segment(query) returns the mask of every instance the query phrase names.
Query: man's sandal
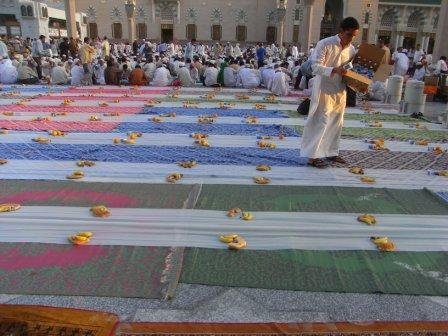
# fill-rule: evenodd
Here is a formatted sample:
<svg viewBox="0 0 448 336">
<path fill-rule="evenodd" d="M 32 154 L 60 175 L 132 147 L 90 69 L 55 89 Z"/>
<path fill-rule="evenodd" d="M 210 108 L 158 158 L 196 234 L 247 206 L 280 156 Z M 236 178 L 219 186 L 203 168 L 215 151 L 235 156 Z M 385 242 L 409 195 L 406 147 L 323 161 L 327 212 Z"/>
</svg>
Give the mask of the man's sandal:
<svg viewBox="0 0 448 336">
<path fill-rule="evenodd" d="M 345 164 L 348 162 L 340 156 L 331 156 L 333 157 L 328 157 L 327 159 L 332 162 L 337 163 Z"/>
<path fill-rule="evenodd" d="M 315 159 L 311 159 L 308 161 L 308 165 L 317 168 L 325 168 L 329 166 L 329 164 L 324 160 L 317 158 Z"/>
</svg>

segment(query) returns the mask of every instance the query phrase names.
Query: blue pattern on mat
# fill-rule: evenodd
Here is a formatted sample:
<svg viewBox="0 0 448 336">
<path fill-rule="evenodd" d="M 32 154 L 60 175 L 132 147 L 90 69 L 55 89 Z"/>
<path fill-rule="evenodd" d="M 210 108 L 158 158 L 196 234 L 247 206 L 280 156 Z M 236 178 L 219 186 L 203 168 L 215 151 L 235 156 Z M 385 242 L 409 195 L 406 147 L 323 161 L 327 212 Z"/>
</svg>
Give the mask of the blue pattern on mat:
<svg viewBox="0 0 448 336">
<path fill-rule="evenodd" d="M 157 133 L 180 134 L 190 134 L 194 132 L 198 132 L 210 134 L 231 135 L 261 135 L 278 136 L 281 129 L 286 137 L 294 136 L 298 137 L 299 133 L 294 128 L 277 125 L 262 125 L 258 124 L 252 125 L 241 123 L 243 124 L 208 124 L 186 123 L 154 123 L 149 121 L 147 122 L 126 122 L 122 123 L 114 130 L 117 132 L 122 132 L 137 131 L 145 133 Z"/>
<path fill-rule="evenodd" d="M 207 114 L 218 114 L 218 116 L 239 117 L 254 116 L 260 118 L 288 118 L 288 116 L 283 112 L 275 110 L 267 110 L 245 109 L 230 109 L 208 108 L 193 108 L 171 107 L 152 107 L 150 108 L 146 108 L 140 113 L 145 114 L 149 114 L 153 115 L 165 113 L 174 112 L 178 115 L 191 116 L 197 116 Z"/>
<path fill-rule="evenodd" d="M 257 148 L 217 147 L 203 148 L 192 146 L 187 147 L 181 146 L 146 146 L 132 145 L 64 144 L 12 143 L 0 143 L 0 152 L 3 158 L 10 159 L 47 160 L 69 161 L 84 159 L 107 162 L 159 163 L 174 163 L 184 160 L 194 159 L 203 164 L 226 165 L 249 165 L 266 164 L 278 166 L 298 166 L 306 163 L 297 149 L 273 149 L 275 150 Z"/>
<path fill-rule="evenodd" d="M 46 93 L 50 90 L 53 92 L 59 92 L 63 91 L 68 88 L 65 86 L 56 86 L 36 85 L 4 85 L 0 86 L 0 92 L 9 92 L 13 91 L 30 92 L 42 93 Z"/>
<path fill-rule="evenodd" d="M 444 200 L 444 201 L 448 203 L 448 192 L 439 192 L 436 194 Z"/>
</svg>

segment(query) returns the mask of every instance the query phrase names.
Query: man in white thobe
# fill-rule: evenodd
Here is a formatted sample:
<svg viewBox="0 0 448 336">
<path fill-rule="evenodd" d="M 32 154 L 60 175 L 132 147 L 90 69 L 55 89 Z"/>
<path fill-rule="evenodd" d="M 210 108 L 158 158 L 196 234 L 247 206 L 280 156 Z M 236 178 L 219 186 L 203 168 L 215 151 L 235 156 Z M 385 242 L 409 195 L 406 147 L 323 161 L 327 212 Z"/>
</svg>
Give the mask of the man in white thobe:
<svg viewBox="0 0 448 336">
<path fill-rule="evenodd" d="M 262 70 L 260 70 L 261 80 L 261 84 L 269 90 L 270 86 L 271 87 L 273 79 L 275 75 L 274 65 L 272 64 L 271 64 L 262 68 Z"/>
<path fill-rule="evenodd" d="M 223 72 L 224 80 L 224 86 L 227 87 L 235 87 L 236 85 L 237 71 L 232 67 L 229 66 L 225 68 Z"/>
<path fill-rule="evenodd" d="M 157 68 L 154 73 L 154 77 L 152 85 L 155 86 L 161 87 L 162 86 L 168 86 L 172 83 L 172 78 L 169 71 L 166 66 L 166 64 L 163 64 Z"/>
<path fill-rule="evenodd" d="M 234 54 L 235 58 L 242 57 L 243 54 L 242 53 L 239 43 L 237 43 L 234 49 Z"/>
<path fill-rule="evenodd" d="M 327 159 L 333 162 L 345 163 L 344 159 L 339 156 L 339 145 L 346 103 L 346 87 L 341 78 L 345 73 L 343 65 L 349 62 L 355 55 L 355 49 L 351 42 L 357 35 L 359 31 L 359 24 L 355 18 L 348 17 L 341 22 L 339 34 L 319 41 L 313 53 L 313 74 L 315 75 L 308 118 L 303 133 L 301 148 L 301 156 L 308 158 L 308 164 L 318 168 L 324 168 L 328 166 Z"/>
<path fill-rule="evenodd" d="M 17 81 L 18 77 L 18 73 L 17 68 L 13 66 L 11 60 L 8 58 L 0 60 L 0 83 L 5 84 L 15 84 Z"/>
<path fill-rule="evenodd" d="M 181 62 L 179 62 L 178 67 L 179 65 L 178 73 L 177 71 L 179 81 L 180 81 L 182 86 L 186 87 L 190 87 L 194 85 L 195 82 L 194 81 L 191 77 L 189 69 L 186 67 L 185 63 Z"/>
<path fill-rule="evenodd" d="M 217 79 L 219 71 L 218 70 L 215 66 L 216 62 L 214 60 L 210 60 L 208 65 L 204 72 L 204 76 L 205 78 L 204 82 L 205 86 L 209 86 L 208 87 L 217 85 Z"/>
<path fill-rule="evenodd" d="M 237 87 L 242 87 L 247 89 L 254 88 L 258 87 L 260 84 L 260 75 L 259 71 L 252 68 L 252 65 L 245 65 L 247 66 L 241 68 L 238 73 L 237 78 Z"/>
<path fill-rule="evenodd" d="M 408 56 L 404 53 L 402 48 L 400 47 L 399 47 L 393 57 L 394 62 L 394 75 L 405 76 L 409 68 L 409 60 Z"/>
<path fill-rule="evenodd" d="M 0 36 L 0 57 L 5 58 L 9 57 L 8 56 L 8 50 L 7 46 L 4 42 Z"/>
<path fill-rule="evenodd" d="M 62 62 L 58 62 L 58 64 L 54 66 L 51 70 L 51 75 L 50 73 L 51 80 L 51 84 L 60 85 L 70 84 L 69 83 L 70 81 L 67 73 L 64 67 Z"/>
<path fill-rule="evenodd" d="M 277 65 L 276 64 L 274 79 L 273 77 L 272 84 L 270 90 L 272 93 L 278 96 L 287 96 L 289 92 L 289 85 L 290 77 Z"/>
</svg>

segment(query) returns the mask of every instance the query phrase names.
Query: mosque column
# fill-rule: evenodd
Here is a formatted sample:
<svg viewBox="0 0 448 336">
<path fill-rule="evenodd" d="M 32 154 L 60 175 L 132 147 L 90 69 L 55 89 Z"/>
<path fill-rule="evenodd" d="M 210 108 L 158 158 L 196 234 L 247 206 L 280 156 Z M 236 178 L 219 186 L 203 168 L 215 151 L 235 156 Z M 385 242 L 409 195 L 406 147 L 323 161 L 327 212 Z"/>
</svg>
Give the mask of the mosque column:
<svg viewBox="0 0 448 336">
<path fill-rule="evenodd" d="M 434 48 L 433 55 L 433 60 L 438 60 L 442 56 L 447 56 L 448 44 L 448 38 L 446 38 L 446 33 L 448 30 L 448 0 L 442 0 L 439 19 L 438 26 Z M 429 44 L 429 37 L 428 42 Z"/>
<path fill-rule="evenodd" d="M 280 48 L 283 44 L 284 32 L 284 25 L 286 13 L 286 0 L 279 0 L 278 6 L 276 10 L 277 12 L 277 21 L 278 25 L 277 42 L 277 43 Z"/>
<path fill-rule="evenodd" d="M 78 34 L 76 26 L 76 0 L 65 0 L 66 21 L 67 25 L 68 35 L 68 37 L 78 38 Z"/>
<path fill-rule="evenodd" d="M 128 20 L 128 38 L 130 43 L 132 43 L 135 39 L 135 15 L 134 17 L 135 9 L 135 0 L 127 0 L 126 4 L 125 5 L 125 9 Z"/>
<path fill-rule="evenodd" d="M 313 13 L 313 1 L 307 1 L 304 5 L 304 11 L 303 20 L 301 26 L 307 28 L 307 31 L 305 31 L 300 35 L 302 36 L 301 43 L 301 52 L 308 52 L 311 42 L 311 32 Z"/>
</svg>

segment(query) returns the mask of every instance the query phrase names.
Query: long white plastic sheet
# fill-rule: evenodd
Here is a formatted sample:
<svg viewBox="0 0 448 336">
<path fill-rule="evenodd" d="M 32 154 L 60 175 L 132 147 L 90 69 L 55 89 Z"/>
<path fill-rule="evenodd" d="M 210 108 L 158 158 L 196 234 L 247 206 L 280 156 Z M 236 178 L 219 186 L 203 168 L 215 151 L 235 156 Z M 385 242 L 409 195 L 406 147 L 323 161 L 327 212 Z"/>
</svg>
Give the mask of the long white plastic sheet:
<svg viewBox="0 0 448 336">
<path fill-rule="evenodd" d="M 263 125 L 269 125 L 274 124 L 288 126 L 304 126 L 307 121 L 303 118 L 258 118 L 258 124 Z M 138 122 L 151 122 L 152 115 L 138 114 L 131 114 L 114 117 L 103 117 L 103 121 Z M 89 120 L 89 115 L 85 113 L 71 113 L 65 116 L 54 117 L 53 120 L 62 121 L 81 121 L 85 122 Z M 0 120 L 30 120 L 36 116 L 48 116 L 48 113 L 33 113 L 32 116 L 26 112 L 18 113 L 13 116 L 0 116 Z M 171 123 L 183 123 L 198 124 L 198 117 L 194 116 L 178 116 L 174 118 L 164 118 L 162 122 Z M 214 122 L 217 124 L 240 124 L 245 123 L 244 117 L 220 117 Z M 402 122 L 383 122 L 383 128 L 390 129 L 411 129 L 410 125 Z M 344 120 L 344 127 L 370 128 L 368 124 L 358 120 Z M 446 131 L 448 135 L 448 130 L 439 124 L 422 123 L 430 130 Z M 78 106 L 96 106 L 89 101 L 82 101 Z M 139 106 L 137 102 L 130 102 L 125 106 Z M 101 110 L 98 114 L 101 118 Z M 29 110 L 32 111 L 31 105 Z"/>
<path fill-rule="evenodd" d="M 175 172 L 183 173 L 184 177 L 177 183 L 182 184 L 226 184 L 253 185 L 253 176 L 262 176 L 269 177 L 272 185 L 325 186 L 360 187 L 411 189 L 429 188 L 436 191 L 443 191 L 448 190 L 448 178 L 444 177 L 429 175 L 424 170 L 401 170 L 367 169 L 365 174 L 376 178 L 376 184 L 367 184 L 360 181 L 360 176 L 349 173 L 346 168 L 336 168 L 318 169 L 310 167 L 281 167 L 273 166 L 270 172 L 258 172 L 254 166 L 214 165 L 204 165 L 199 163 L 196 167 L 189 169 L 182 168 L 175 164 L 133 163 L 107 162 L 97 162 L 94 167 L 82 168 L 77 167 L 74 161 L 11 160 L 6 164 L 0 167 L 0 179 L 63 180 L 75 170 L 82 170 L 85 174 L 84 178 L 77 182 L 117 182 L 140 183 L 166 183 L 166 176 Z"/>
<path fill-rule="evenodd" d="M 68 133 L 62 137 L 50 137 L 53 144 L 111 144 L 113 138 L 125 138 L 127 133 Z M 192 146 L 194 141 L 188 134 L 145 133 L 135 141 L 137 145 L 154 146 Z M 209 135 L 209 141 L 212 147 L 257 147 L 257 136 L 224 135 Z M 47 132 L 36 132 L 10 131 L 10 133 L 5 135 L 0 135 L 0 140 L 4 143 L 31 143 L 33 138 L 40 136 L 48 136 Z M 387 141 L 385 146 L 389 151 L 410 152 L 426 152 L 429 147 L 438 146 L 447 147 L 438 143 L 431 143 L 427 146 L 420 146 L 402 141 Z M 353 150 L 364 151 L 369 150 L 369 144 L 360 139 L 341 139 L 340 150 Z M 287 137 L 283 140 L 273 137 L 272 141 L 277 145 L 277 148 L 300 148 L 301 138 L 295 137 Z"/>
<path fill-rule="evenodd" d="M 371 250 L 376 248 L 368 239 L 372 236 L 387 236 L 395 242 L 399 251 L 443 251 L 447 250 L 448 230 L 448 216 L 386 215 L 376 215 L 378 222 L 376 226 L 369 226 L 356 220 L 358 214 L 290 212 L 253 212 L 255 219 L 251 221 L 244 221 L 239 218 L 229 218 L 223 211 L 167 209 L 112 208 L 110 218 L 94 218 L 87 208 L 75 207 L 25 206 L 18 211 L 11 213 L 0 213 L 0 242 L 21 242 L 68 243 L 67 237 L 79 231 L 91 231 L 95 234 L 90 244 L 101 245 L 166 246 L 187 246 L 209 248 L 226 248 L 226 245 L 218 241 L 219 234 L 238 233 L 247 240 L 249 249 L 268 250 L 289 249 L 338 250 Z"/>
</svg>

